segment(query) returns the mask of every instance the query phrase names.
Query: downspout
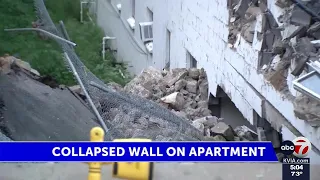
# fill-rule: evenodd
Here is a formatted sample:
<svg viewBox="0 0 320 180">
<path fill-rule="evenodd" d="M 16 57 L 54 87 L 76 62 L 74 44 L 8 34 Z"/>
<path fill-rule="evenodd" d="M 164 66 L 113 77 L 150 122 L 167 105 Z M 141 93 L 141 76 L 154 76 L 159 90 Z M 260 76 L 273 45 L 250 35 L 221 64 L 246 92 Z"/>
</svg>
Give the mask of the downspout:
<svg viewBox="0 0 320 180">
<path fill-rule="evenodd" d="M 103 60 L 105 60 L 105 45 L 107 40 L 112 40 L 116 39 L 116 37 L 112 37 L 106 36 L 102 38 L 102 52 Z"/>
</svg>

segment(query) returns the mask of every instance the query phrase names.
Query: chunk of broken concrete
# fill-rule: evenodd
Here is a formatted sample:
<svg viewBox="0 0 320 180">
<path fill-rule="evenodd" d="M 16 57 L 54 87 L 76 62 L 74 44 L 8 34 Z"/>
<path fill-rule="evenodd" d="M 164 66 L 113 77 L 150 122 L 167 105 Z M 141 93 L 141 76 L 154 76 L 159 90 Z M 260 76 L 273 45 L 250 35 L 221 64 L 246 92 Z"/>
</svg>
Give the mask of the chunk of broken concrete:
<svg viewBox="0 0 320 180">
<path fill-rule="evenodd" d="M 218 124 L 218 118 L 214 116 L 207 116 L 203 118 L 207 119 L 206 120 L 204 124 L 206 128 L 207 127 L 209 128 L 213 127 Z"/>
<path fill-rule="evenodd" d="M 237 16 L 242 17 L 244 16 L 246 12 L 249 7 L 250 0 L 239 0 L 237 5 L 234 7 L 234 11 Z"/>
<path fill-rule="evenodd" d="M 310 27 L 307 31 L 307 33 L 316 39 L 320 39 L 320 22 L 315 22 L 314 24 L 310 26 Z"/>
<path fill-rule="evenodd" d="M 280 6 L 278 7 L 282 8 L 288 7 L 293 3 L 287 0 L 276 0 L 275 5 Z"/>
<path fill-rule="evenodd" d="M 279 39 L 277 39 L 273 44 L 273 53 L 276 54 L 280 54 L 280 55 L 284 54 L 286 47 L 285 43 Z"/>
<path fill-rule="evenodd" d="M 306 26 L 302 26 L 302 25 L 298 27 L 297 26 L 293 27 L 295 28 L 291 30 L 288 30 L 286 35 L 288 35 L 285 38 L 286 40 L 289 39 L 296 37 L 299 38 L 304 37 L 307 31 L 307 27 Z M 288 28 L 295 26 L 293 25 L 290 26 L 285 29 L 290 29 Z M 291 33 L 291 34 L 288 33 L 292 32 Z"/>
<path fill-rule="evenodd" d="M 198 82 L 195 80 L 189 80 L 188 82 L 187 80 L 186 89 L 188 92 L 196 94 L 197 92 L 198 86 Z"/>
<path fill-rule="evenodd" d="M 131 89 L 127 92 L 134 94 L 135 94 L 141 97 L 148 99 L 152 97 L 152 93 L 144 87 L 140 85 L 135 85 L 134 88 Z"/>
<path fill-rule="evenodd" d="M 311 122 L 313 126 L 318 126 L 318 124 L 316 124 L 320 122 L 320 110 L 319 112 L 320 107 L 320 103 L 317 101 L 304 95 L 300 95 L 296 97 L 293 104 L 294 106 L 294 112 L 296 116 L 297 117 L 302 120 L 304 120 L 308 122 Z"/>
<path fill-rule="evenodd" d="M 179 68 L 175 69 L 172 69 L 168 75 L 166 76 L 165 77 L 165 82 L 167 82 L 167 85 L 170 86 L 174 85 L 178 80 L 182 79 L 188 75 L 188 73 L 187 69 L 183 68 Z"/>
<path fill-rule="evenodd" d="M 300 26 L 301 25 L 305 26 L 309 26 L 311 21 L 311 16 L 299 7 L 296 4 L 292 10 L 290 18 L 290 23 L 294 25 Z"/>
<path fill-rule="evenodd" d="M 197 107 L 208 108 L 208 102 L 206 101 L 200 101 L 197 103 Z"/>
<path fill-rule="evenodd" d="M 187 80 L 182 79 L 178 80 L 175 84 L 175 88 L 174 86 L 176 92 L 177 91 L 178 91 L 182 89 L 186 86 L 187 82 L 185 81 Z"/>
<path fill-rule="evenodd" d="M 192 121 L 195 122 L 197 122 L 203 124 L 207 123 L 207 118 L 205 117 L 201 117 L 203 118 L 199 118 Z"/>
<path fill-rule="evenodd" d="M 200 75 L 199 69 L 195 68 L 191 68 L 190 70 L 189 68 L 189 77 L 194 78 L 192 79 L 198 80 L 199 79 L 199 75 Z"/>
<path fill-rule="evenodd" d="M 208 82 L 205 78 L 204 81 L 203 79 L 199 85 L 199 88 L 200 100 L 208 100 L 208 93 L 209 95 L 208 91 L 209 87 L 208 89 Z"/>
<path fill-rule="evenodd" d="M 300 38 L 297 43 L 295 47 L 295 50 L 300 53 L 304 54 L 309 57 L 310 53 L 316 53 L 317 51 L 316 49 L 311 42 L 309 38 L 305 37 L 301 38 Z"/>
<path fill-rule="evenodd" d="M 241 32 L 242 37 L 248 42 L 251 43 L 253 42 L 254 35 L 255 29 L 255 25 L 256 21 L 251 21 L 253 22 L 250 22 L 246 24 L 243 25 Z"/>
<path fill-rule="evenodd" d="M 290 64 L 293 66 L 294 64 L 293 70 L 292 70 L 291 74 L 295 76 L 299 76 L 303 71 L 303 70 L 306 65 L 306 63 L 309 59 L 309 57 L 303 54 L 298 54 L 296 53 L 293 58 L 292 61 L 294 62 Z"/>
<path fill-rule="evenodd" d="M 171 94 L 162 98 L 161 99 L 162 102 L 172 105 L 176 110 L 181 110 L 183 107 L 185 101 L 183 96 L 182 94 L 178 92 L 175 92 Z"/>
<path fill-rule="evenodd" d="M 197 121 L 194 121 L 193 120 L 192 125 L 201 132 L 204 133 L 204 125 L 201 123 Z"/>
<path fill-rule="evenodd" d="M 0 57 L 0 68 L 1 74 L 7 74 L 11 72 L 12 71 L 11 69 L 11 65 L 13 62 L 14 61 L 10 58 L 6 57 Z"/>
<path fill-rule="evenodd" d="M 239 126 L 234 129 L 234 130 L 239 137 L 252 141 L 257 140 L 257 136 L 256 132 L 255 132 L 246 126 L 244 124 L 243 126 Z"/>
<path fill-rule="evenodd" d="M 214 135 L 220 135 L 224 136 L 227 140 L 232 141 L 234 140 L 234 132 L 231 127 L 223 122 L 218 122 L 218 124 L 211 128 L 211 133 Z"/>
<path fill-rule="evenodd" d="M 188 119 L 188 117 L 186 113 L 182 111 L 178 111 L 172 110 L 173 113 L 178 116 L 184 119 Z"/>
</svg>

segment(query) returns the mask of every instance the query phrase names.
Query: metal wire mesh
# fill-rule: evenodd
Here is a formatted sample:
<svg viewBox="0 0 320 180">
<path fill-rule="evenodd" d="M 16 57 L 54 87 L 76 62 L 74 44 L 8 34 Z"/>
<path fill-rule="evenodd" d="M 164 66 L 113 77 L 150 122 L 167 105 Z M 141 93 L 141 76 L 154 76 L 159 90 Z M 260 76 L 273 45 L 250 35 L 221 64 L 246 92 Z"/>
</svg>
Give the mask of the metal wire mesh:
<svg viewBox="0 0 320 180">
<path fill-rule="evenodd" d="M 108 86 L 91 72 L 86 67 L 79 58 L 72 47 L 66 43 L 61 41 L 57 41 L 61 47 L 63 51 L 67 53 L 83 83 L 103 119 L 107 124 L 109 131 L 106 135 L 106 140 L 111 140 L 117 138 L 150 138 L 159 141 L 198 141 L 204 138 L 202 134 L 185 120 L 175 115 L 170 111 L 159 105 L 146 99 L 141 98 L 132 94 L 128 94 L 123 92 L 117 92 Z M 61 22 L 60 24 L 63 30 L 59 31 L 51 19 L 45 5 L 43 0 L 34 0 L 36 10 L 38 17 L 43 23 L 43 29 L 59 36 L 67 38 L 68 36 L 63 28 L 63 24 Z M 66 62 L 66 66 L 70 69 L 69 65 Z"/>
</svg>

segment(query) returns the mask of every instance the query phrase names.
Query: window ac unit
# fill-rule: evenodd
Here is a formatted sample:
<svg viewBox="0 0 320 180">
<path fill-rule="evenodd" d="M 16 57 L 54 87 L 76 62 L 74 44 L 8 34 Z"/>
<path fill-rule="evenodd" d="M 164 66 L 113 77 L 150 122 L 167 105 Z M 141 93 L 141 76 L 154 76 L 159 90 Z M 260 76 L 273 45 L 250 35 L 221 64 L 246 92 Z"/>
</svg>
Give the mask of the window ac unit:
<svg viewBox="0 0 320 180">
<path fill-rule="evenodd" d="M 153 22 L 142 22 L 144 23 L 140 23 L 140 28 L 142 41 L 145 42 L 153 41 Z"/>
<path fill-rule="evenodd" d="M 153 52 L 153 42 L 149 42 L 145 44 L 146 48 L 148 51 L 148 52 L 152 54 Z"/>
<path fill-rule="evenodd" d="M 131 17 L 127 19 L 127 21 L 131 29 L 134 30 L 135 28 L 135 19 L 132 17 Z"/>
</svg>

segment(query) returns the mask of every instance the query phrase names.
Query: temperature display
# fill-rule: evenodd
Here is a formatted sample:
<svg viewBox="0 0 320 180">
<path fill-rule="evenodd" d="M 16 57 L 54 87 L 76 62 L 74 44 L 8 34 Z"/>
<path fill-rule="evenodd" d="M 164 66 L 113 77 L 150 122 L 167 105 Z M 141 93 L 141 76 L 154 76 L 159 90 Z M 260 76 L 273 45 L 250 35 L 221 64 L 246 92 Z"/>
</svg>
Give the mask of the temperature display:
<svg viewBox="0 0 320 180">
<path fill-rule="evenodd" d="M 283 161 L 283 180 L 299 180 L 303 179 L 306 180 L 310 180 L 310 165 L 309 158 L 284 158 Z"/>
</svg>

